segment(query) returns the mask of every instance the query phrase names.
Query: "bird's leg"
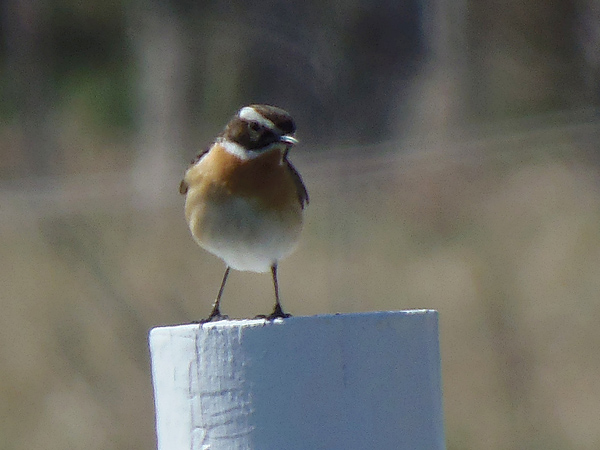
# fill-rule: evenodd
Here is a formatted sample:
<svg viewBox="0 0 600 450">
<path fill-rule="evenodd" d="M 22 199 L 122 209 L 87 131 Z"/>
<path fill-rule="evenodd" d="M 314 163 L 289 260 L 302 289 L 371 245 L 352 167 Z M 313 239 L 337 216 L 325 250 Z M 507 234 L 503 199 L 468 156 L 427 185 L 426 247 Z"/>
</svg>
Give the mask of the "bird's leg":
<svg viewBox="0 0 600 450">
<path fill-rule="evenodd" d="M 291 316 L 290 314 L 284 313 L 281 306 L 279 297 L 279 293 L 277 277 L 277 264 L 274 264 L 271 268 L 275 293 L 275 297 L 276 301 L 273 311 L 270 315 L 265 318 L 268 320 L 272 320 L 278 318 L 286 318 Z"/>
<path fill-rule="evenodd" d="M 210 314 L 207 318 L 201 321 L 201 323 L 205 323 L 213 321 L 223 320 L 228 319 L 228 316 L 222 315 L 220 311 L 220 302 L 224 289 L 230 270 L 230 266 L 227 266 L 222 281 L 219 291 Z"/>
</svg>

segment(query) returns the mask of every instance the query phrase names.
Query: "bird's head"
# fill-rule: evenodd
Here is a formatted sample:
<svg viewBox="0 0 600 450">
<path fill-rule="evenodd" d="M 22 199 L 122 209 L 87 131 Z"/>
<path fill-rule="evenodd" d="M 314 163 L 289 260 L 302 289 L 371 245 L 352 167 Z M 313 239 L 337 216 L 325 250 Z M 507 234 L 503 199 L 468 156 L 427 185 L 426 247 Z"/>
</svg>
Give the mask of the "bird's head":
<svg viewBox="0 0 600 450">
<path fill-rule="evenodd" d="M 243 107 L 238 112 L 229 122 L 220 137 L 221 142 L 225 143 L 227 149 L 235 153 L 244 152 L 239 157 L 249 158 L 274 149 L 286 150 L 299 142 L 293 135 L 296 129 L 294 121 L 285 110 L 269 105 L 256 104 Z"/>
</svg>

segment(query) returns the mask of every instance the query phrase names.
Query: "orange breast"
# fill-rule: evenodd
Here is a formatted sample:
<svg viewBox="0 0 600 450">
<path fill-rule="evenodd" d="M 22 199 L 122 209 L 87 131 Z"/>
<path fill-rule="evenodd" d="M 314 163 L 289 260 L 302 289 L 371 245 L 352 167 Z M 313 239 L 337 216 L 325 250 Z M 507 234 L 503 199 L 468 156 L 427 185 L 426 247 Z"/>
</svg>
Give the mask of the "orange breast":
<svg viewBox="0 0 600 450">
<path fill-rule="evenodd" d="M 282 156 L 280 150 L 274 150 L 252 159 L 242 160 L 226 151 L 221 146 L 217 146 L 204 156 L 196 166 L 190 168 L 186 178 L 187 183 L 200 189 L 206 195 L 216 200 L 221 195 L 227 196 L 231 195 L 254 199 L 262 206 L 269 209 L 287 208 L 296 205 L 300 208 L 296 187 L 286 164 L 282 162 Z"/>
</svg>

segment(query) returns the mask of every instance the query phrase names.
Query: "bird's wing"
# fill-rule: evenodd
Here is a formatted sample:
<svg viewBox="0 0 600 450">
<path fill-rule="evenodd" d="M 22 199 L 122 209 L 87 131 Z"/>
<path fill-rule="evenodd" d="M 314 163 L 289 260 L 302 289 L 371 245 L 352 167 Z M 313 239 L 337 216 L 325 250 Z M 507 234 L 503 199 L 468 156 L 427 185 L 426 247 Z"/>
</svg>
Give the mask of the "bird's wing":
<svg viewBox="0 0 600 450">
<path fill-rule="evenodd" d="M 286 157 L 285 160 L 286 163 L 296 187 L 298 197 L 302 210 L 305 206 L 309 204 L 309 195 L 306 188 L 300 175 L 291 163 Z"/>
<path fill-rule="evenodd" d="M 192 166 L 198 162 L 203 156 L 207 154 L 211 147 L 207 147 L 202 151 L 190 162 L 190 166 L 188 168 Z M 188 189 L 188 185 L 185 180 L 185 177 L 180 183 L 179 190 L 180 194 L 184 195 L 187 193 Z"/>
</svg>

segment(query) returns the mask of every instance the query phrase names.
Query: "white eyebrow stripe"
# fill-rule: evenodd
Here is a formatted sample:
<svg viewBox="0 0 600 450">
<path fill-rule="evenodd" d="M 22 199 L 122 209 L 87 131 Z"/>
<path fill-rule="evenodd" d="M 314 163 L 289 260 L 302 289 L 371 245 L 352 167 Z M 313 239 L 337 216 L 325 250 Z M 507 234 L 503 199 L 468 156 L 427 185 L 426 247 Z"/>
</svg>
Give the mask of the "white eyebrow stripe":
<svg viewBox="0 0 600 450">
<path fill-rule="evenodd" d="M 244 107 L 238 112 L 238 117 L 245 120 L 257 122 L 267 128 L 273 130 L 278 130 L 274 123 L 257 112 L 254 108 L 250 107 Z"/>
</svg>

